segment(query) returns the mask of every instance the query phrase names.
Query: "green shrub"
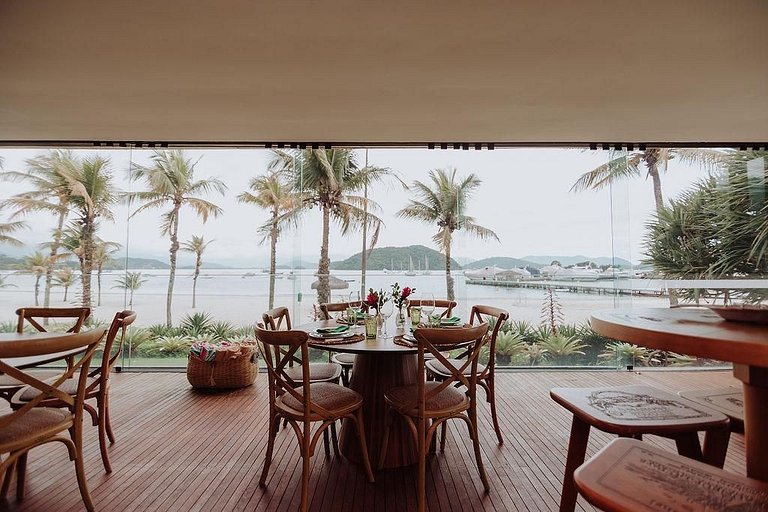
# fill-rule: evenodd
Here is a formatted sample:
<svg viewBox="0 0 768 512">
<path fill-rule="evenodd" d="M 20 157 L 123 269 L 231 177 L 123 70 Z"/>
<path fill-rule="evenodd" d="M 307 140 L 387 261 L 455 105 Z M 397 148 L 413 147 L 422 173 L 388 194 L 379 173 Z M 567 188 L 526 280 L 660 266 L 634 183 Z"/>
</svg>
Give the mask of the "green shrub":
<svg viewBox="0 0 768 512">
<path fill-rule="evenodd" d="M 180 328 L 183 334 L 187 336 L 196 337 L 203 336 L 209 333 L 214 324 L 214 320 L 211 314 L 203 312 L 197 312 L 190 315 L 186 315 L 181 319 Z"/>
<path fill-rule="evenodd" d="M 166 337 L 160 337 L 144 343 L 139 347 L 139 351 L 140 355 L 148 357 L 186 357 L 192 344 L 195 340 L 187 336 L 168 336 Z"/>
</svg>

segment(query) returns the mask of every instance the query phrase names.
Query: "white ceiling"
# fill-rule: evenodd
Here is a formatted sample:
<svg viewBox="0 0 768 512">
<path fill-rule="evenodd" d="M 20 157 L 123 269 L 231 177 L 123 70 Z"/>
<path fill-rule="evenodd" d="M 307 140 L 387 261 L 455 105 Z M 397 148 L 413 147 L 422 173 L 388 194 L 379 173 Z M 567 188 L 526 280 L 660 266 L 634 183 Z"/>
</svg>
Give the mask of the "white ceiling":
<svg viewBox="0 0 768 512">
<path fill-rule="evenodd" d="M 46 0 L 3 0 L 0 4 L 0 143 L 21 144 L 74 141 L 242 142 L 289 141 L 368 143 L 470 142 L 555 143 L 602 141 L 705 143 L 768 142 L 768 0 L 567 0 L 491 1 L 337 0 L 333 1 L 169 0 L 126 1 Z"/>
</svg>

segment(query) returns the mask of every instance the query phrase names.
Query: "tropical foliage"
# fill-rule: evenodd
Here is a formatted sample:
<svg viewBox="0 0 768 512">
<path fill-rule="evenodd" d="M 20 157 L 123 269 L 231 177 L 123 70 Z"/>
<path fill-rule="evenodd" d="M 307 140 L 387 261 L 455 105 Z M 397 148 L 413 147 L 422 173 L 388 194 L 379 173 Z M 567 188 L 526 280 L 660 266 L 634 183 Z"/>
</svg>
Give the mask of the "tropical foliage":
<svg viewBox="0 0 768 512">
<path fill-rule="evenodd" d="M 495 232 L 477 224 L 475 219 L 467 214 L 467 204 L 475 191 L 479 188 L 481 181 L 474 173 L 462 178 L 457 176 L 457 169 L 448 169 L 435 169 L 429 173 L 431 183 L 427 184 L 420 181 L 414 181 L 411 188 L 417 198 L 409 200 L 407 206 L 398 212 L 399 216 L 421 221 L 428 224 L 437 224 L 438 230 L 432 239 L 445 256 L 446 285 L 448 299 L 452 301 L 455 297 L 453 277 L 451 275 L 451 249 L 455 230 L 462 230 L 482 240 L 492 239 L 498 241 L 499 239 Z"/>
<path fill-rule="evenodd" d="M 143 203 L 132 215 L 151 209 L 170 208 L 163 214 L 161 222 L 161 233 L 168 236 L 170 240 L 170 271 L 166 304 L 166 326 L 172 326 L 172 302 L 178 253 L 180 246 L 178 237 L 180 213 L 183 206 L 189 206 L 205 224 L 210 217 L 218 217 L 223 210 L 215 204 L 200 197 L 214 192 L 223 195 L 227 187 L 221 180 L 214 178 L 195 180 L 194 172 L 197 161 L 193 161 L 180 150 L 158 150 L 152 157 L 152 165 L 146 166 L 136 165 L 131 175 L 133 180 L 142 181 L 148 187 L 146 191 L 131 192 L 126 196 L 129 202 Z"/>
<path fill-rule="evenodd" d="M 68 298 L 68 291 L 71 286 L 75 283 L 75 275 L 73 270 L 69 267 L 64 267 L 64 268 L 57 270 L 54 275 L 54 282 L 56 286 L 60 286 L 64 288 L 63 301 L 67 302 Z"/>
<path fill-rule="evenodd" d="M 380 208 L 374 201 L 357 194 L 373 183 L 379 182 L 392 174 L 388 169 L 373 167 L 360 167 L 355 152 L 347 149 L 311 149 L 291 151 L 274 150 L 270 171 L 285 173 L 297 200 L 293 208 L 278 217 L 280 227 L 295 222 L 298 217 L 317 206 L 322 216 L 322 240 L 317 271 L 318 279 L 317 295 L 319 303 L 330 302 L 330 263 L 329 252 L 331 223 L 335 222 L 340 228 L 342 236 L 366 223 L 376 231 L 381 225 L 381 219 L 374 213 Z"/>
<path fill-rule="evenodd" d="M 133 304 L 134 292 L 138 290 L 148 279 L 140 272 L 126 272 L 124 276 L 120 277 L 117 281 L 114 287 L 126 290 L 129 294 L 129 298 L 128 305 L 129 309 L 133 309 Z"/>
<path fill-rule="evenodd" d="M 645 241 L 649 263 L 666 278 L 689 279 L 761 278 L 768 273 L 768 183 L 764 169 L 768 151 L 730 152 L 724 169 L 697 183 L 660 210 L 649 223 Z M 687 290 L 683 292 L 688 299 L 699 300 L 702 294 L 719 297 L 727 304 L 735 294 L 744 295 L 748 301 L 757 302 L 765 299 L 765 291 L 756 290 L 745 294 L 736 290 L 702 291 Z M 761 172 L 748 174 L 747 165 L 748 161 L 756 161 Z"/>
<path fill-rule="evenodd" d="M 206 242 L 203 236 L 193 236 L 190 240 L 185 242 L 180 245 L 180 249 L 185 252 L 193 253 L 195 256 L 195 268 L 193 277 L 192 309 L 196 308 L 196 286 L 202 264 L 202 257 L 204 252 L 208 245 L 215 240 L 211 240 Z"/>
<path fill-rule="evenodd" d="M 247 204 L 252 204 L 268 211 L 270 216 L 268 221 L 258 228 L 261 236 L 259 243 L 263 243 L 268 239 L 270 243 L 270 263 L 268 308 L 272 309 L 274 305 L 276 271 L 277 243 L 285 224 L 295 223 L 296 217 L 290 214 L 298 206 L 298 197 L 292 192 L 292 184 L 286 180 L 291 176 L 282 168 L 262 176 L 256 177 L 249 181 L 249 191 L 243 192 L 237 196 L 238 201 Z M 281 218 L 285 220 L 281 226 Z"/>
</svg>

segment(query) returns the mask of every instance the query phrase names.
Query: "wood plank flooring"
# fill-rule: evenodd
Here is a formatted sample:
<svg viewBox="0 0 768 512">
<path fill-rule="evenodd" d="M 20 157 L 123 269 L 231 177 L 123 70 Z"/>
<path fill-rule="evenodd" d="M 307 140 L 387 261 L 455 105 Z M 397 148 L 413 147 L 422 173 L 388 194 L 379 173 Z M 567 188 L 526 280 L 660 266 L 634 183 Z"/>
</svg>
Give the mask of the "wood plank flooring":
<svg viewBox="0 0 768 512">
<path fill-rule="evenodd" d="M 99 511 L 250 511 L 294 510 L 298 509 L 301 466 L 296 439 L 289 428 L 279 432 L 267 487 L 258 487 L 266 443 L 267 400 L 266 375 L 260 374 L 254 386 L 227 393 L 202 393 L 191 390 L 183 373 L 125 373 L 114 375 L 112 392 L 113 422 L 118 442 L 110 448 L 114 473 L 105 475 L 100 459 L 95 427 L 86 426 L 85 462 L 94 503 Z M 727 371 L 585 372 L 500 372 L 497 385 L 498 409 L 506 444 L 498 447 L 486 405 L 481 407 L 480 432 L 484 460 L 492 491 L 484 494 L 475 466 L 471 442 L 463 425 L 452 423 L 445 452 L 434 457 L 428 467 L 427 496 L 430 511 L 557 511 L 571 418 L 569 414 L 549 398 L 548 389 L 558 386 L 600 386 L 644 383 L 672 391 L 739 384 Z M 377 472 L 375 485 L 367 483 L 361 469 L 341 458 L 326 458 L 321 446 L 312 461 L 311 509 L 318 511 L 401 511 L 415 509 L 415 467 Z M 37 448 L 30 453 L 26 499 L 18 504 L 12 491 L 7 502 L 0 502 L 0 509 L 19 511 L 83 511 L 72 464 L 68 461 L 65 448 L 58 443 Z M 744 437 L 733 435 L 725 468 L 744 475 Z M 588 457 L 612 438 L 593 430 Z M 671 441 L 648 437 L 649 442 L 674 451 Z M 581 499 L 577 510 L 593 510 Z"/>
</svg>

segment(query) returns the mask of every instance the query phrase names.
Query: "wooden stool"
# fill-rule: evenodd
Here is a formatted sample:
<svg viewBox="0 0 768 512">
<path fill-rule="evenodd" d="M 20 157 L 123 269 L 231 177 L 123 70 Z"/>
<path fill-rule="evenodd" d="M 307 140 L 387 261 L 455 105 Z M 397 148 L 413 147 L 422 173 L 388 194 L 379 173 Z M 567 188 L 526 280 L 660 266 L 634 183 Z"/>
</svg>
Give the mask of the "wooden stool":
<svg viewBox="0 0 768 512">
<path fill-rule="evenodd" d="M 586 463 L 576 470 L 574 479 L 579 491 L 594 506 L 607 512 L 640 512 L 644 511 L 693 512 L 736 510 L 741 511 L 768 511 L 768 484 L 730 473 L 718 468 L 674 454 L 633 439 L 618 439 L 611 442 Z"/>
<path fill-rule="evenodd" d="M 641 439 L 643 434 L 652 434 L 674 439 L 679 453 L 687 457 L 705 461 L 719 467 L 723 465 L 730 435 L 728 418 L 723 414 L 649 386 L 635 385 L 606 388 L 555 388 L 550 391 L 551 398 L 573 413 L 573 417 L 560 506 L 560 512 L 572 512 L 575 508 L 577 492 L 573 479 L 573 472 L 584 462 L 591 426 L 612 434 Z M 698 436 L 699 430 L 707 432 L 703 455 Z"/>
<path fill-rule="evenodd" d="M 724 414 L 729 417 L 731 432 L 744 434 L 744 399 L 742 389 L 736 386 L 729 386 L 729 387 L 679 392 L 679 396 L 708 407 Z"/>
</svg>

